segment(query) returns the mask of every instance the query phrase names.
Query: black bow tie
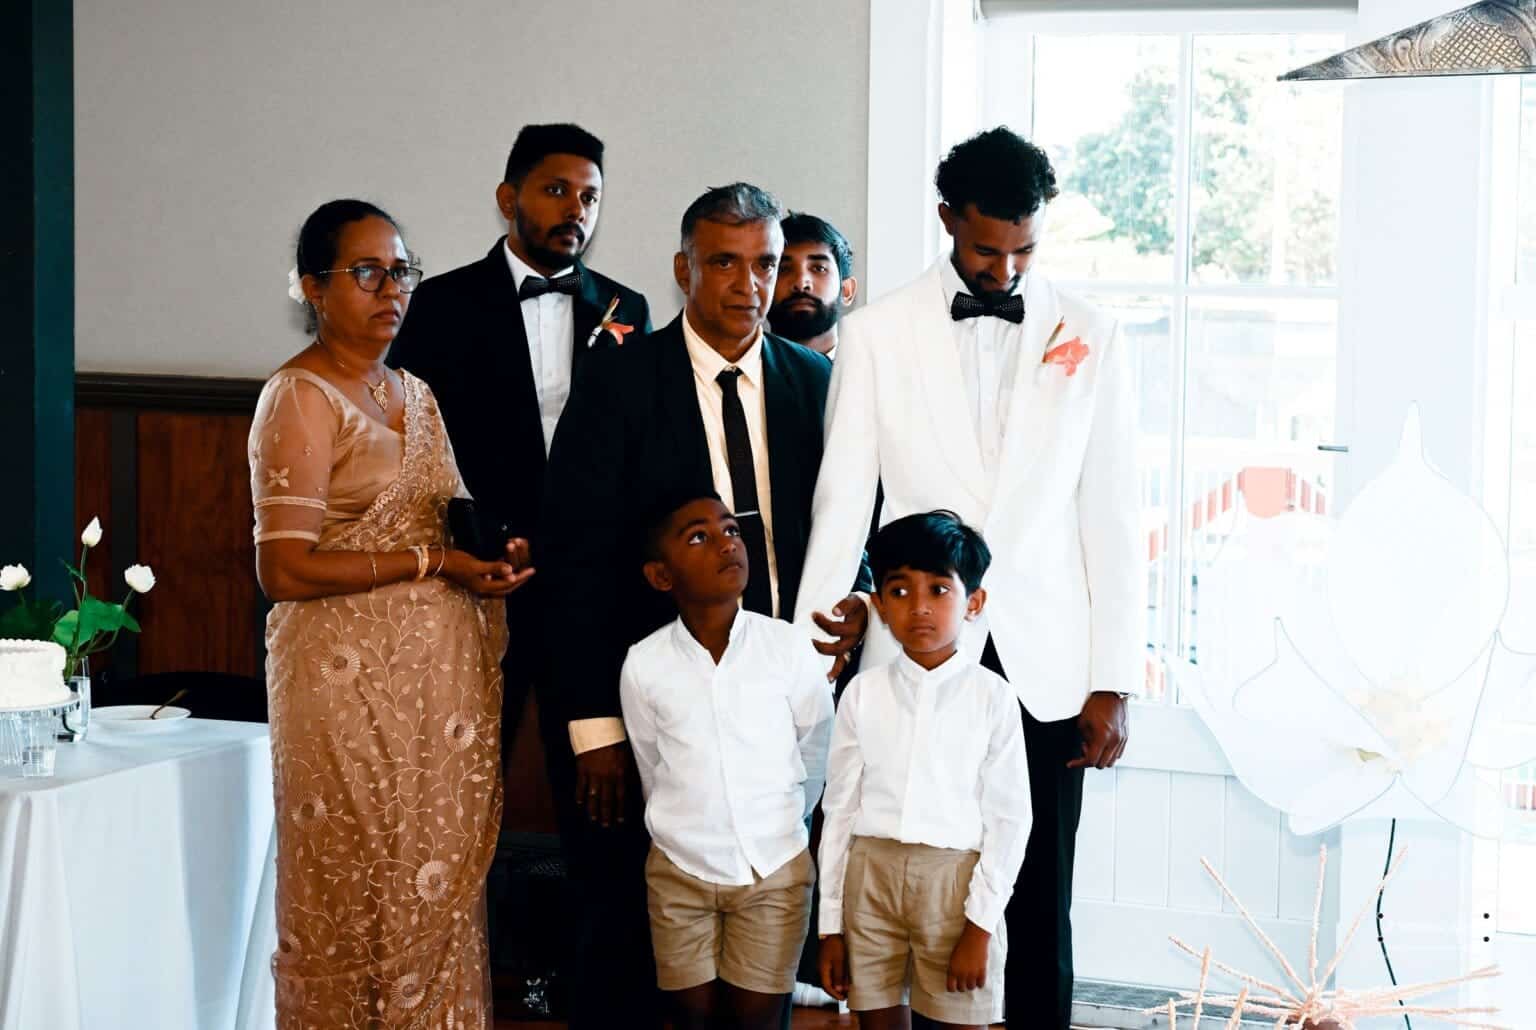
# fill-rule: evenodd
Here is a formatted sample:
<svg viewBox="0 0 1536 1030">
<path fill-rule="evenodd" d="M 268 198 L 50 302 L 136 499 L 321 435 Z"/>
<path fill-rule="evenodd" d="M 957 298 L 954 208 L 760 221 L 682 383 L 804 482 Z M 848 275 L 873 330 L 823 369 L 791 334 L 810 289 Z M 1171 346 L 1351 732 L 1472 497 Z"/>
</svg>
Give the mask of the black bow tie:
<svg viewBox="0 0 1536 1030">
<path fill-rule="evenodd" d="M 1020 294 L 1015 293 L 999 298 L 986 297 L 978 298 L 963 292 L 957 292 L 953 299 L 950 312 L 953 320 L 957 321 L 986 316 L 1001 318 L 1014 324 L 1021 324 L 1024 318 L 1024 301 Z"/>
<path fill-rule="evenodd" d="M 544 278 L 536 276 L 528 276 L 521 283 L 518 293 L 519 301 L 539 297 L 549 293 L 560 293 L 573 296 L 578 293 L 580 282 L 580 271 L 575 271 L 553 278 Z"/>
</svg>

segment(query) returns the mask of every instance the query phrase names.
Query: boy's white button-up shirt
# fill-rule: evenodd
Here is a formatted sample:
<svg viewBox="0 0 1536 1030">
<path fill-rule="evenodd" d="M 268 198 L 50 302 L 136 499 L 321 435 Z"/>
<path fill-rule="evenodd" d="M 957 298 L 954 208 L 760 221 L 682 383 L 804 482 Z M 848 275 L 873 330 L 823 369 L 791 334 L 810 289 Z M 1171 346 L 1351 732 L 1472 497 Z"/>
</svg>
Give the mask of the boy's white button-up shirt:
<svg viewBox="0 0 1536 1030">
<path fill-rule="evenodd" d="M 965 917 L 989 933 L 999 926 L 1023 860 L 1033 818 L 1020 705 L 1014 690 L 1004 679 L 957 654 L 934 670 L 926 670 L 903 653 L 891 663 L 860 674 L 850 683 L 838 706 L 830 753 L 820 854 L 821 900 L 819 929 L 822 934 L 842 933 L 844 879 L 852 836 L 875 837 L 942 848 L 980 852 L 965 903 Z"/>
<path fill-rule="evenodd" d="M 764 878 L 808 847 L 806 820 L 822 793 L 833 713 L 832 693 L 820 661 L 804 634 L 791 624 L 742 609 L 736 617 L 719 665 L 678 619 L 632 646 L 623 665 L 620 688 L 624 720 L 646 796 L 646 826 L 654 842 L 673 863 L 695 877 L 719 885 L 751 885 L 755 875 Z"/>
</svg>

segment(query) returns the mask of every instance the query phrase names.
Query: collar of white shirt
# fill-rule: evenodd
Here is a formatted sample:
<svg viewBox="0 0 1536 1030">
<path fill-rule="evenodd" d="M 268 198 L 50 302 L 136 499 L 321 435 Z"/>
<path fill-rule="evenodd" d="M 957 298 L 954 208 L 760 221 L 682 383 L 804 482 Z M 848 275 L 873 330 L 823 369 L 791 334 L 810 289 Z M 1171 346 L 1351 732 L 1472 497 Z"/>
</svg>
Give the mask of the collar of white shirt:
<svg viewBox="0 0 1536 1030">
<path fill-rule="evenodd" d="M 925 668 L 910 657 L 903 648 L 892 668 L 919 687 L 940 685 L 970 670 L 976 663 L 965 655 L 964 649 L 957 649 L 956 653 L 932 670 Z"/>
<path fill-rule="evenodd" d="M 673 622 L 673 638 L 675 646 L 683 653 L 695 659 L 701 659 L 713 668 L 716 664 L 712 655 L 694 636 L 679 615 Z M 750 614 L 738 611 L 732 621 L 728 634 L 727 646 L 720 662 L 723 666 L 726 657 L 736 645 L 745 625 L 750 620 L 743 615 Z"/>
<path fill-rule="evenodd" d="M 957 293 L 964 293 L 974 296 L 969 287 L 965 285 L 954 265 L 952 252 L 941 262 L 940 275 L 946 310 L 950 308 Z M 1013 292 L 1023 295 L 1027 277 L 1021 277 L 1019 284 Z"/>
<path fill-rule="evenodd" d="M 696 374 L 705 382 L 714 382 L 720 372 L 729 367 L 739 368 L 748 383 L 759 387 L 762 382 L 762 329 L 758 329 L 756 338 L 739 361 L 733 363 L 726 360 L 696 332 L 685 313 L 682 317 L 682 329 L 690 360 Z"/>
<path fill-rule="evenodd" d="M 508 241 L 504 240 L 504 254 L 514 281 L 515 289 L 520 290 L 524 280 L 529 277 L 546 278 L 555 278 L 571 273 L 575 268 L 574 264 L 556 272 L 550 276 L 546 277 L 529 266 L 511 249 Z"/>
</svg>

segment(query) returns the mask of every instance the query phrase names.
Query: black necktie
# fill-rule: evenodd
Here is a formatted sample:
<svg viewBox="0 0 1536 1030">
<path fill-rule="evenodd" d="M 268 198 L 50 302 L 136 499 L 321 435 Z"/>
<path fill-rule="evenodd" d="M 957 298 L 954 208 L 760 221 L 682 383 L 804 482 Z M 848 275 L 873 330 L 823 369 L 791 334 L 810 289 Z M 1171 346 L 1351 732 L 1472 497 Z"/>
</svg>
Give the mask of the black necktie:
<svg viewBox="0 0 1536 1030">
<path fill-rule="evenodd" d="M 952 300 L 951 311 L 952 319 L 956 321 L 985 316 L 997 317 L 1015 324 L 1021 324 L 1024 317 L 1024 306 L 1023 297 L 1016 293 L 999 298 L 986 297 L 978 298 L 963 292 L 957 292 Z"/>
<path fill-rule="evenodd" d="M 772 617 L 772 599 L 764 519 L 759 509 L 755 469 L 745 413 L 739 394 L 740 369 L 731 367 L 720 372 L 716 378 L 723 395 L 722 418 L 735 512 L 749 560 L 749 575 L 744 598 L 745 609 Z"/>
<path fill-rule="evenodd" d="M 580 283 L 580 271 L 573 271 L 567 274 L 550 279 L 536 276 L 528 276 L 521 283 L 518 293 L 520 301 L 538 297 L 550 293 L 560 293 L 574 296 L 578 291 Z"/>
</svg>

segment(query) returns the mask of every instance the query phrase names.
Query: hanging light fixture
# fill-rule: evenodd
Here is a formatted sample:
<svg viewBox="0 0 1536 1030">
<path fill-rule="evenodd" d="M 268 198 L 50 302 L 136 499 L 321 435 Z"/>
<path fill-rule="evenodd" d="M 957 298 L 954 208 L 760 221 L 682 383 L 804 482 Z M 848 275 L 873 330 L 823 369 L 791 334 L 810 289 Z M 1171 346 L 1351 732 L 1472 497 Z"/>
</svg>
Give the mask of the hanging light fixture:
<svg viewBox="0 0 1536 1030">
<path fill-rule="evenodd" d="M 1282 75 L 1279 81 L 1301 81 L 1470 75 L 1536 73 L 1536 0 L 1486 0 L 1444 14 Z"/>
</svg>

